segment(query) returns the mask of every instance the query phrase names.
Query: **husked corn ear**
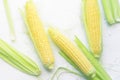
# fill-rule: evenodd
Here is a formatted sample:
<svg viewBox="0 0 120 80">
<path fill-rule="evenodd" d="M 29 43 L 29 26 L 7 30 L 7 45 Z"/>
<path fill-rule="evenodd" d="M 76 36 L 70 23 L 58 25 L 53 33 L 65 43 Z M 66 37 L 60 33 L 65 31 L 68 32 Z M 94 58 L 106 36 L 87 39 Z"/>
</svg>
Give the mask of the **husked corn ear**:
<svg viewBox="0 0 120 80">
<path fill-rule="evenodd" d="M 70 59 L 77 65 L 80 70 L 81 68 L 81 70 L 85 75 L 90 76 L 91 75 L 92 77 L 95 73 L 95 69 L 94 68 L 85 56 L 74 44 L 63 35 L 57 30 L 53 28 L 49 28 L 49 33 L 51 37 L 53 40 L 57 45 Z"/>
<path fill-rule="evenodd" d="M 54 58 L 51 47 L 50 46 L 47 36 L 43 27 L 42 21 L 39 19 L 39 15 L 37 13 L 35 6 L 32 1 L 28 1 L 26 4 L 26 19 L 28 24 L 28 28 L 32 39 L 35 46 L 38 52 L 42 62 L 43 62 L 44 66 L 48 69 L 52 69 L 54 66 Z"/>
<path fill-rule="evenodd" d="M 92 53 L 96 56 L 94 57 L 99 57 L 101 52 L 102 47 L 101 43 L 102 45 L 101 32 L 101 22 L 100 15 L 100 11 L 97 0 L 84 0 L 84 5 L 83 3 L 84 9 L 84 15 L 83 13 L 84 17 L 85 27 L 86 29 L 88 40 Z"/>
<path fill-rule="evenodd" d="M 18 51 L 16 50 L 12 47 L 6 43 L 2 40 L 0 38 L 0 58 L 1 58 L 8 63 L 14 67 L 28 74 L 32 75 L 39 76 L 41 71 L 39 69 L 38 65 L 28 57 L 24 55 Z"/>
</svg>

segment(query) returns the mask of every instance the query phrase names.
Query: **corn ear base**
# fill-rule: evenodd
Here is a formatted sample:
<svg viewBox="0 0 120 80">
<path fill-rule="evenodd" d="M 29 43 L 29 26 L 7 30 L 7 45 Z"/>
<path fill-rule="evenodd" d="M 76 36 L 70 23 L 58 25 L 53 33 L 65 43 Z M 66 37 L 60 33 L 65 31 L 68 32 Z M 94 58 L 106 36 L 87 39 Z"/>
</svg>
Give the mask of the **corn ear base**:
<svg viewBox="0 0 120 80">
<path fill-rule="evenodd" d="M 37 49 L 38 52 L 41 60 L 45 67 L 50 70 L 53 69 L 54 65 L 54 58 L 52 50 L 50 46 L 50 44 L 48 40 L 47 36 L 43 27 L 42 21 L 39 19 L 39 14 L 38 16 L 37 11 L 35 7 L 35 6 L 32 1 L 28 1 L 25 6 L 26 12 L 26 18 L 28 26 L 27 26 L 31 37 L 36 49 Z"/>
<path fill-rule="evenodd" d="M 101 18 L 99 7 L 97 0 L 91 0 L 93 1 L 89 0 L 83 0 L 83 6 L 82 4 L 83 8 L 83 16 L 85 28 L 88 40 L 88 41 L 90 48 L 91 52 L 93 53 L 95 57 L 99 58 L 101 54 L 102 50 L 102 40 L 101 25 L 101 20 L 100 16 Z"/>
<path fill-rule="evenodd" d="M 111 78 L 101 65 L 94 57 L 87 49 L 81 41 L 76 37 L 75 40 L 76 43 L 80 49 L 81 50 L 82 50 L 85 55 L 89 60 L 95 68 L 96 69 L 96 73 L 101 79 L 102 80 L 113 80 Z"/>
<path fill-rule="evenodd" d="M 7 44 L 7 43 L 0 39 L 0 58 L 2 59 L 14 67 L 22 71 L 23 72 L 24 72 L 31 75 L 38 76 L 39 76 L 41 72 L 37 64 L 28 57 L 24 55 L 18 51 L 16 50 L 12 47 Z"/>
</svg>

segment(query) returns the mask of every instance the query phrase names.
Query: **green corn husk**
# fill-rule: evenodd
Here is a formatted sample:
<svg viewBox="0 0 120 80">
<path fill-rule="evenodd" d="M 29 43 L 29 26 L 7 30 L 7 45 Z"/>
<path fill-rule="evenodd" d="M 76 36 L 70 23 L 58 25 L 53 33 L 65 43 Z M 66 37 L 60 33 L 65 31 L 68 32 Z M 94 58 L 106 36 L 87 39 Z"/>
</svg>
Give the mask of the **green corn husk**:
<svg viewBox="0 0 120 80">
<path fill-rule="evenodd" d="M 110 0 L 112 9 L 112 13 L 116 22 L 120 22 L 120 15 L 119 12 L 120 14 L 119 5 L 119 1 L 117 0 Z"/>
<path fill-rule="evenodd" d="M 112 12 L 112 11 L 111 7 L 112 9 L 110 2 L 110 0 L 102 0 L 102 4 L 104 9 L 104 12 L 107 20 L 109 24 L 114 24 L 115 22 Z"/>
<path fill-rule="evenodd" d="M 120 10 L 119 0 L 102 0 L 102 4 L 104 9 L 105 15 L 109 24 L 113 24 L 119 22 L 120 22 L 120 12 L 119 8 Z"/>
<path fill-rule="evenodd" d="M 118 0 L 118 7 L 119 19 L 120 17 L 120 2 Z"/>
<path fill-rule="evenodd" d="M 15 34 L 13 21 L 11 15 L 10 9 L 8 4 L 8 0 L 3 0 L 4 4 L 4 9 L 5 7 L 6 14 L 10 28 L 10 33 L 12 42 L 13 41 L 15 41 Z"/>
<path fill-rule="evenodd" d="M 98 76 L 102 79 L 100 80 L 112 80 L 105 70 L 103 68 L 101 65 L 94 57 L 87 49 L 80 40 L 79 40 L 76 36 L 75 41 L 78 46 L 83 52 L 85 55 L 89 60 L 95 68 Z"/>
<path fill-rule="evenodd" d="M 41 72 L 37 64 L 28 57 L 24 55 L 18 51 L 16 50 L 12 47 L 2 40 L 0 38 L 0 58 L 2 59 L 14 67 L 20 70 L 21 71 L 31 75 L 38 76 L 39 76 Z"/>
</svg>

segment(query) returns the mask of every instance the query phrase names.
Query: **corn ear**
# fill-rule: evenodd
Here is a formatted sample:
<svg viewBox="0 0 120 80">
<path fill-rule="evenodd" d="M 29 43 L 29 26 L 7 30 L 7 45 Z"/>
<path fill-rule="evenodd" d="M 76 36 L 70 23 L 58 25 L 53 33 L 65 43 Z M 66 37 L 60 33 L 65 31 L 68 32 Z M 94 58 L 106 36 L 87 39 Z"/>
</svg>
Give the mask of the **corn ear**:
<svg viewBox="0 0 120 80">
<path fill-rule="evenodd" d="M 28 57 L 24 55 L 20 52 L 16 50 L 12 47 L 2 40 L 0 38 L 0 58 L 2 59 L 14 67 L 22 71 L 23 72 L 24 72 L 31 75 L 39 76 L 41 72 L 39 68 L 35 62 L 33 61 Z"/>
<path fill-rule="evenodd" d="M 110 77 L 101 65 L 94 57 L 87 49 L 81 41 L 76 37 L 75 40 L 76 43 L 80 49 L 81 51 L 82 49 L 82 51 L 92 64 L 95 68 L 96 69 L 96 73 L 101 79 L 102 80 L 112 80 Z"/>
<path fill-rule="evenodd" d="M 42 21 L 39 19 L 39 15 L 37 13 L 35 6 L 32 1 L 28 1 L 26 4 L 25 8 L 26 10 L 26 18 L 28 26 L 28 29 L 34 44 L 38 52 L 42 62 L 47 69 L 52 69 L 54 66 L 54 58 L 51 47 L 50 48 L 50 44 L 48 40 L 47 36 L 43 27 Z"/>
<path fill-rule="evenodd" d="M 13 41 L 15 41 L 15 34 L 13 21 L 11 15 L 10 8 L 9 7 L 8 0 L 3 0 L 4 4 L 4 6 L 6 13 L 6 17 L 7 17 L 10 28 L 10 33 L 12 42 Z"/>
<path fill-rule="evenodd" d="M 90 76 L 93 77 L 96 73 L 95 74 L 95 69 L 94 68 L 85 56 L 76 46 L 63 35 L 57 30 L 53 28 L 49 28 L 49 33 L 51 37 L 53 40 L 62 51 L 71 59 L 71 61 L 75 63 L 78 67 L 86 76 Z"/>
<path fill-rule="evenodd" d="M 95 57 L 99 57 L 101 53 L 102 47 L 101 31 L 101 20 L 100 16 L 101 18 L 100 13 L 99 6 L 97 0 L 83 0 L 83 6 L 84 10 L 83 8 L 84 12 L 83 10 L 84 14 L 83 12 L 84 17 L 84 21 L 86 32 L 88 39 L 89 44 L 91 51 L 95 56 Z"/>
</svg>

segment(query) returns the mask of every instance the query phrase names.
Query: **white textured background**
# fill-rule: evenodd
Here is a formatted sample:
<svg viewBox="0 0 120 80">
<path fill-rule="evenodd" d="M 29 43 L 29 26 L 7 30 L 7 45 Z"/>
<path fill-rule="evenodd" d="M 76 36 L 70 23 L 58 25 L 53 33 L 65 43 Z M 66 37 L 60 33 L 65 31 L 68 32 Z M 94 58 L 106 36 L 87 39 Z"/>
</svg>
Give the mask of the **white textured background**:
<svg viewBox="0 0 120 80">
<path fill-rule="evenodd" d="M 58 28 L 67 36 L 72 40 L 74 40 L 74 35 L 77 35 L 88 48 L 87 40 L 86 39 L 86 35 L 84 31 L 83 20 L 82 21 L 81 10 L 81 1 L 83 0 L 34 0 L 35 3 L 38 9 L 39 14 L 44 24 L 45 29 L 46 27 L 46 31 L 49 26 L 53 26 Z M 33 59 L 40 67 L 42 71 L 42 73 L 40 77 L 44 79 L 42 80 L 48 80 L 53 73 L 59 66 L 63 66 L 73 70 L 75 71 L 75 69 L 64 60 L 58 53 L 59 49 L 58 51 L 56 47 L 53 43 L 51 43 L 53 51 L 54 51 L 55 59 L 55 68 L 53 71 L 49 72 L 44 69 L 37 55 L 36 54 L 36 50 L 35 50 L 31 40 L 30 40 L 27 29 L 21 16 L 19 10 L 19 8 L 23 10 L 24 10 L 24 7 L 26 0 L 9 0 L 9 3 L 14 24 L 16 36 L 16 42 L 14 42 L 14 43 L 10 41 L 9 26 L 7 21 L 3 4 L 3 0 L 0 0 L 0 37 L 13 46 L 17 49 Z M 111 26 L 106 23 L 105 16 L 104 17 L 102 6 L 101 8 L 102 18 L 103 46 L 103 50 L 102 54 L 103 54 L 100 61 L 112 78 L 114 80 L 120 80 L 120 24 L 116 24 Z M 0 80 L 38 80 L 38 78 L 23 73 L 12 67 L 0 59 Z M 82 79 L 78 77 L 71 74 L 64 74 L 60 77 L 61 79 L 62 80 L 82 80 Z"/>
</svg>

